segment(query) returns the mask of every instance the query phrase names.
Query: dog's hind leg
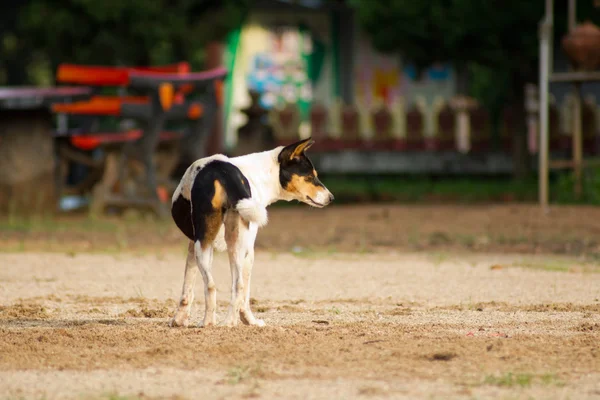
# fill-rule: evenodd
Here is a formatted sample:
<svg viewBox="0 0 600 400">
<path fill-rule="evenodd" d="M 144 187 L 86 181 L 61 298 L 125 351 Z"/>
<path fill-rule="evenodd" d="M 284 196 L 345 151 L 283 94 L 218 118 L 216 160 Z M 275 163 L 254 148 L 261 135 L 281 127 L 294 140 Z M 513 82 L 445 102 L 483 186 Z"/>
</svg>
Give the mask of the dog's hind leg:
<svg viewBox="0 0 600 400">
<path fill-rule="evenodd" d="M 247 239 L 245 256 L 243 262 L 242 277 L 245 289 L 244 303 L 240 311 L 240 319 L 244 324 L 249 325 L 264 326 L 265 324 L 263 320 L 255 318 L 250 307 L 250 291 L 251 277 L 254 260 L 254 246 L 255 240 L 258 230 L 257 224 L 252 223 L 250 225 Z"/>
<path fill-rule="evenodd" d="M 244 262 L 247 252 L 247 244 L 249 237 L 249 224 L 241 218 L 237 211 L 229 210 L 225 218 L 225 240 L 226 240 L 232 279 L 231 294 L 231 300 L 227 316 L 223 322 L 224 326 L 234 326 L 238 324 L 240 311 L 244 303 L 244 281 L 242 275 Z"/>
<path fill-rule="evenodd" d="M 212 269 L 213 249 L 212 245 L 204 246 L 201 245 L 200 241 L 196 241 L 194 245 L 196 260 L 204 281 L 205 307 L 205 314 L 203 322 L 200 323 L 200 327 L 205 327 L 215 325 L 216 321 L 216 288 L 212 273 Z"/>
<path fill-rule="evenodd" d="M 182 291 L 182 293 L 178 307 L 174 316 L 170 323 L 170 326 L 175 327 L 181 327 L 179 326 L 188 327 L 191 309 L 194 298 L 194 290 L 198 269 L 196 263 L 194 249 L 194 243 L 190 240 L 188 247 L 188 251 L 184 276 L 184 281 Z"/>
</svg>

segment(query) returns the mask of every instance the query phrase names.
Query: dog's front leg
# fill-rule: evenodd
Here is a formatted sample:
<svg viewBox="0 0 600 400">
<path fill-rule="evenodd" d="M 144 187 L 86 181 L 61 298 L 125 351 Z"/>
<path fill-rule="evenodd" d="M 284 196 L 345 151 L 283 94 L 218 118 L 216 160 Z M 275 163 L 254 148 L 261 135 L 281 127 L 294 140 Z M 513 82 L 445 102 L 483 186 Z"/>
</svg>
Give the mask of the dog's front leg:
<svg viewBox="0 0 600 400">
<path fill-rule="evenodd" d="M 194 299 L 194 289 L 198 270 L 195 259 L 194 250 L 194 245 L 192 241 L 190 241 L 188 248 L 182 293 L 178 307 L 174 316 L 170 323 L 170 326 L 175 327 L 188 327 L 192 304 Z"/>
</svg>

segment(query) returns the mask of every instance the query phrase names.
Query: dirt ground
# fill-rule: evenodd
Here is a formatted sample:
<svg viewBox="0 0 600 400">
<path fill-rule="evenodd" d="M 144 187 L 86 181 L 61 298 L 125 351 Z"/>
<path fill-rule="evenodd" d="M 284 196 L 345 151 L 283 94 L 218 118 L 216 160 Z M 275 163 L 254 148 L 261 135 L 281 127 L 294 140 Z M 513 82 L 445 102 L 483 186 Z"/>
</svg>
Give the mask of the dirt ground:
<svg viewBox="0 0 600 400">
<path fill-rule="evenodd" d="M 563 208 L 545 217 L 529 206 L 426 207 L 368 206 L 309 210 L 297 208 L 273 210 L 270 224 L 261 234 L 252 283 L 253 311 L 268 324 L 264 327 L 169 328 L 167 324 L 179 297 L 183 275 L 185 245 L 168 225 L 137 222 L 100 229 L 98 224 L 84 228 L 72 222 L 57 221 L 54 227 L 5 227 L 0 234 L 0 349 L 0 399 L 127 399 L 250 398 L 273 399 L 419 398 L 470 399 L 600 399 L 600 267 L 596 258 L 600 210 L 592 208 Z M 225 255 L 214 257 L 220 319 L 224 318 L 231 280 Z M 194 323 L 201 321 L 204 301 L 199 281 L 192 317 Z M 115 247 L 125 236 L 128 242 Z"/>
<path fill-rule="evenodd" d="M 342 206 L 334 204 L 322 210 L 311 208 L 305 205 L 292 205 L 288 207 L 273 207 L 269 209 L 270 221 L 268 226 L 261 230 L 257 240 L 257 248 L 267 251 L 323 251 L 328 253 L 343 252 L 360 253 L 393 249 L 405 251 L 449 251 L 539 253 L 566 254 L 600 259 L 600 207 L 579 207 L 555 206 L 549 214 L 543 214 L 537 205 L 508 204 L 438 205 L 376 205 Z M 98 221 L 87 219 L 79 215 L 64 217 L 54 220 L 0 222 L 0 251 L 104 252 L 139 251 L 144 253 L 165 249 L 183 249 L 182 236 L 170 219 L 163 222 L 157 222 L 140 213 L 128 213 L 122 218 L 109 218 Z"/>
</svg>

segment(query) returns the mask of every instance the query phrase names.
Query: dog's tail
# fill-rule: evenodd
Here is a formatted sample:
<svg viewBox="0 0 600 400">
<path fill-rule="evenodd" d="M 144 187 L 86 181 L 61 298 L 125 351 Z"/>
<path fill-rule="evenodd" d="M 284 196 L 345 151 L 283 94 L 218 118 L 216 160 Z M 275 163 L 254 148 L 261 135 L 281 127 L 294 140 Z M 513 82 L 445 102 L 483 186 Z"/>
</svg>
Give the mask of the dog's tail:
<svg viewBox="0 0 600 400">
<path fill-rule="evenodd" d="M 257 200 L 251 197 L 239 200 L 235 206 L 235 208 L 243 219 L 247 221 L 256 223 L 260 227 L 266 225 L 268 221 L 268 217 L 266 208 L 259 203 Z"/>
</svg>

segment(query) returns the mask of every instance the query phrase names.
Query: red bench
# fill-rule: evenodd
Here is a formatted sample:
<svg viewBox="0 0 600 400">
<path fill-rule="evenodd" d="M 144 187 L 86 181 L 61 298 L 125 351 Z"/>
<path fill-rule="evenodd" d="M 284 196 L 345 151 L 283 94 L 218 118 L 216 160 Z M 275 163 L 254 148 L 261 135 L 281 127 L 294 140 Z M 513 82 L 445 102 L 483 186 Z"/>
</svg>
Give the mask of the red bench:
<svg viewBox="0 0 600 400">
<path fill-rule="evenodd" d="M 225 74 L 223 69 L 212 73 L 190 73 L 190 64 L 183 62 L 172 65 L 153 67 L 111 67 L 64 64 L 59 66 L 56 76 L 57 83 L 92 86 L 96 92 L 89 100 L 66 104 L 54 104 L 51 110 L 59 116 L 58 142 L 62 168 L 69 161 L 93 167 L 89 178 L 70 190 L 80 194 L 96 186 L 103 186 L 103 190 L 94 190 L 93 202 L 95 211 L 100 211 L 110 203 L 121 205 L 128 202 L 114 193 L 115 188 L 124 178 L 126 159 L 134 158 L 141 162 L 145 169 L 148 188 L 151 192 L 149 201 L 154 209 L 169 199 L 164 190 L 160 192 L 156 174 L 165 182 L 175 165 L 179 150 L 176 145 L 182 135 L 177 132 L 162 131 L 168 119 L 192 122 L 198 132 L 200 120 L 205 116 L 205 102 L 191 101 L 187 95 L 191 94 L 208 80 L 215 83 L 210 91 L 217 103 L 221 100 L 220 83 Z M 141 121 L 147 129 L 127 130 L 123 132 L 99 132 L 92 126 L 103 118 L 131 119 Z M 157 149 L 168 153 L 166 167 L 155 169 L 153 160 Z M 99 162 L 93 160 L 89 152 L 100 147 L 108 151 L 106 158 Z M 69 129 L 68 125 L 73 119 L 82 121 L 83 128 Z M 115 88 L 121 92 L 115 96 L 100 93 L 108 88 Z M 115 168 L 106 166 L 111 156 L 119 166 Z M 132 89 L 143 94 L 123 93 Z M 98 170 L 102 170 L 102 177 L 98 183 Z M 132 203 L 139 204 L 141 199 L 135 198 Z"/>
</svg>

